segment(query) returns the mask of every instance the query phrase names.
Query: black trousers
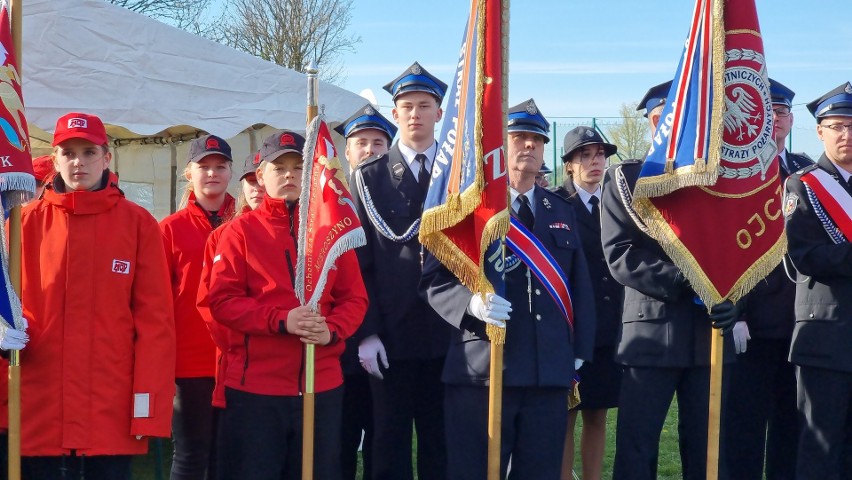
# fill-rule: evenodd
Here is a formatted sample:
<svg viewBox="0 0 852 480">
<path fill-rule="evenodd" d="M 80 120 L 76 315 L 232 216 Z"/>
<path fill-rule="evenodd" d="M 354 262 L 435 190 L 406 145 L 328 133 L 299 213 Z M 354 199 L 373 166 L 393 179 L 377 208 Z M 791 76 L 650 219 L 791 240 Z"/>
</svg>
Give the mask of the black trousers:
<svg viewBox="0 0 852 480">
<path fill-rule="evenodd" d="M 705 480 L 709 400 L 709 367 L 670 368 L 654 367 L 624 367 L 619 405 L 613 480 L 652 480 L 656 478 L 660 434 L 674 396 L 677 395 L 679 444 L 682 467 L 682 478 L 690 480 Z M 728 370 L 727 365 L 723 374 L 722 400 L 723 405 L 726 397 Z M 720 478 L 726 476 L 723 445 L 720 449 Z"/>
<path fill-rule="evenodd" d="M 568 405 L 568 389 L 557 387 L 505 387 L 503 391 L 501 441 L 501 478 L 505 478 L 511 460 L 509 479 L 559 479 L 562 464 L 563 446 L 567 428 Z M 488 436 L 488 406 L 489 388 L 484 386 L 445 385 L 445 404 L 448 462 L 448 480 L 481 480 L 487 478 Z"/>
<path fill-rule="evenodd" d="M 801 480 L 831 480 L 852 478 L 852 416 L 849 408 L 852 403 L 852 373 L 805 366 L 797 366 L 798 407 L 801 415 L 800 433 L 796 479 Z"/>
<path fill-rule="evenodd" d="M 214 377 L 201 377 L 197 378 L 176 378 L 176 394 L 173 402 L 174 410 L 172 424 L 173 443 L 174 449 L 170 480 L 208 480 L 213 477 L 213 472 L 208 472 L 209 459 L 213 445 L 213 417 L 212 396 L 215 381 Z"/>
<path fill-rule="evenodd" d="M 765 467 L 767 480 L 791 480 L 795 478 L 796 455 L 798 442 L 798 415 L 796 407 L 796 384 L 795 367 L 787 361 L 791 339 L 768 339 L 754 338 L 748 342 L 748 351 L 737 355 L 737 363 L 730 366 L 731 376 L 728 395 L 725 405 L 725 429 L 728 469 L 731 480 L 763 480 Z"/>
<path fill-rule="evenodd" d="M 227 472 L 225 478 L 232 480 L 301 480 L 303 419 L 303 398 L 299 396 L 274 396 L 254 394 L 226 388 L 226 407 L 223 417 L 223 433 L 227 454 L 224 460 Z M 314 445 L 314 480 L 340 480 L 340 432 L 343 390 L 342 386 L 329 391 L 315 394 Z"/>
<path fill-rule="evenodd" d="M 417 467 L 419 480 L 444 480 L 446 476 L 446 455 L 444 429 L 443 394 L 443 385 L 440 379 L 443 366 L 443 358 L 427 360 L 390 360 L 390 369 L 383 371 L 384 380 L 369 377 L 373 402 L 374 426 L 372 465 L 374 480 L 413 480 L 412 453 L 412 427 L 416 428 L 417 440 Z"/>
<path fill-rule="evenodd" d="M 131 462 L 132 456 L 128 455 L 102 456 L 80 456 L 73 454 L 62 456 L 22 457 L 22 479 L 52 480 L 75 480 L 79 479 L 92 480 L 131 480 Z"/>
<path fill-rule="evenodd" d="M 368 375 L 363 372 L 359 374 L 344 375 L 344 383 L 343 406 L 341 438 L 341 460 L 342 480 L 355 480 L 357 472 L 357 456 L 358 448 L 361 444 L 363 431 L 363 478 L 370 479 L 372 475 L 372 447 L 373 425 L 372 402 Z"/>
</svg>

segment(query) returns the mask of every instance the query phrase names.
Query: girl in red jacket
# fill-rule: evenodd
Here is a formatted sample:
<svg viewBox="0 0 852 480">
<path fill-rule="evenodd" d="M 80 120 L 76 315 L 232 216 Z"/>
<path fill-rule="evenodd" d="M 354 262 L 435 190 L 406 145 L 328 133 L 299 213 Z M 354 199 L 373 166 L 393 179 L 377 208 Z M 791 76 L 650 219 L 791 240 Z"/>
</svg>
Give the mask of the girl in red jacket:
<svg viewBox="0 0 852 480">
<path fill-rule="evenodd" d="M 23 478 L 130 479 L 131 455 L 146 453 L 148 436 L 168 437 L 170 429 L 174 383 L 175 340 L 172 301 L 168 286 L 168 273 L 157 222 L 147 211 L 124 198 L 115 175 L 107 169 L 111 159 L 106 132 L 100 118 L 82 113 L 71 113 L 58 119 L 54 135 L 54 164 L 58 172 L 45 189 L 42 198 L 27 205 L 22 212 L 22 302 L 31 340 L 21 354 L 21 381 Z"/>
<path fill-rule="evenodd" d="M 171 277 L 177 343 L 176 390 L 172 428 L 174 452 L 171 474 L 171 480 L 203 480 L 207 477 L 208 463 L 212 446 L 214 415 L 211 403 L 215 375 L 216 347 L 196 306 L 205 242 L 212 231 L 233 216 L 235 201 L 226 191 L 232 175 L 231 149 L 226 141 L 212 134 L 192 140 L 185 175 L 189 182 L 185 208 L 164 219 L 160 224 Z"/>
<path fill-rule="evenodd" d="M 302 400 L 305 382 L 304 344 L 316 344 L 315 387 L 316 394 L 314 475 L 317 480 L 340 478 L 339 460 L 342 395 L 342 375 L 339 358 L 344 349 L 344 340 L 357 329 L 366 311 L 367 298 L 354 252 L 347 252 L 339 258 L 329 275 L 318 314 L 300 305 L 294 290 L 299 219 L 297 204 L 301 189 L 302 151 L 304 139 L 294 132 L 281 131 L 264 140 L 258 177 L 267 194 L 258 209 L 236 218 L 222 234 L 212 263 L 208 298 L 213 319 L 237 333 L 228 336 L 227 367 L 224 377 L 226 404 L 223 427 L 228 455 L 228 478 L 275 479 L 299 479 L 301 474 Z"/>
</svg>

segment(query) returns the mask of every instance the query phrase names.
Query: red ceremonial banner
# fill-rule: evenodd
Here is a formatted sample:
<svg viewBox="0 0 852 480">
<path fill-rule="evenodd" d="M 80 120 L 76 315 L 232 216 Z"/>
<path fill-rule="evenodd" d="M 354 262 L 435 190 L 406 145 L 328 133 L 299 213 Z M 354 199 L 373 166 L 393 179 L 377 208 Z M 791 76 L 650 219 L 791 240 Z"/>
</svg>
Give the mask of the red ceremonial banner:
<svg viewBox="0 0 852 480">
<path fill-rule="evenodd" d="M 296 285 L 296 291 L 301 303 L 316 309 L 326 284 L 328 273 L 337 258 L 347 251 L 366 244 L 366 238 L 352 200 L 345 174 L 340 164 L 328 127 L 320 117 L 316 117 L 309 126 L 304 156 L 302 187 L 299 210 L 300 217 Z"/>
<path fill-rule="evenodd" d="M 20 76 L 13 42 L 7 3 L 3 0 L 0 4 L 0 54 L 3 58 L 0 70 L 0 132 L 2 136 L 0 140 L 0 191 L 3 195 L 4 205 L 7 209 L 31 198 L 35 189 L 27 124 L 21 88 L 22 81 Z"/>
<path fill-rule="evenodd" d="M 470 15 L 457 64 L 457 71 L 451 88 L 441 133 L 438 139 L 439 149 L 420 227 L 420 242 L 464 284 L 474 292 L 494 292 L 502 289 L 501 278 L 494 265 L 499 264 L 501 250 L 498 240 L 508 232 L 509 218 L 507 206 L 507 180 L 503 145 L 505 138 L 506 119 L 503 102 L 505 95 L 505 61 L 503 4 L 501 0 L 473 0 Z"/>
<path fill-rule="evenodd" d="M 724 2 L 724 32 L 713 32 L 713 97 L 724 99 L 724 108 L 714 108 L 710 115 L 721 116 L 721 139 L 718 177 L 714 185 L 681 188 L 659 197 L 634 199 L 634 206 L 651 234 L 661 243 L 675 264 L 682 270 L 696 292 L 706 305 L 711 306 L 728 299 L 736 301 L 743 296 L 779 263 L 786 248 L 781 201 L 782 188 L 773 137 L 771 100 L 759 24 L 753 0 Z M 719 118 L 706 124 L 719 125 Z M 719 135 L 711 129 L 710 135 Z"/>
</svg>

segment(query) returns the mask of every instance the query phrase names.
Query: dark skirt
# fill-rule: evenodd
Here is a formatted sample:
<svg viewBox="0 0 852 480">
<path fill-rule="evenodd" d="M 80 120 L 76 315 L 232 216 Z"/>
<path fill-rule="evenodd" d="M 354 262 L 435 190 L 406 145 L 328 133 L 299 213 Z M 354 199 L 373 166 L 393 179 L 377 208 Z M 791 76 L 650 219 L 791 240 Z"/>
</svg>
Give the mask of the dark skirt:
<svg viewBox="0 0 852 480">
<path fill-rule="evenodd" d="M 615 346 L 596 347 L 594 351 L 594 358 L 592 362 L 586 362 L 579 370 L 580 381 L 579 387 L 581 402 L 575 409 L 580 410 L 588 410 L 616 408 L 618 404 L 622 375 L 622 365 L 615 363 Z"/>
</svg>

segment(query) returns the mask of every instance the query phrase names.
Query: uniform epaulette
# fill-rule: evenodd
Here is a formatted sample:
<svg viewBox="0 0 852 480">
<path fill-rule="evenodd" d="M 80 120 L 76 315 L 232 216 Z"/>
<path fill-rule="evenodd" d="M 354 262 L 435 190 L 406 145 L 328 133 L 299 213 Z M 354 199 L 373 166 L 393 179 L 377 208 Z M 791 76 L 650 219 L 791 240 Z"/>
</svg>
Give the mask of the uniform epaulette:
<svg viewBox="0 0 852 480">
<path fill-rule="evenodd" d="M 568 203 L 568 199 L 564 197 L 558 193 L 555 192 L 545 188 L 541 188 L 541 191 L 546 192 L 547 196 L 557 199 L 558 199 L 564 202 Z"/>
<path fill-rule="evenodd" d="M 383 154 L 385 155 L 375 155 L 371 157 L 368 158 L 360 163 L 356 168 L 356 170 L 359 169 L 363 168 L 369 165 L 373 164 L 378 160 L 387 155 L 388 154 Z"/>
<path fill-rule="evenodd" d="M 794 173 L 795 174 L 797 175 L 801 175 L 811 171 L 820 167 L 815 163 L 810 165 L 806 167 L 801 169 Z"/>
</svg>

